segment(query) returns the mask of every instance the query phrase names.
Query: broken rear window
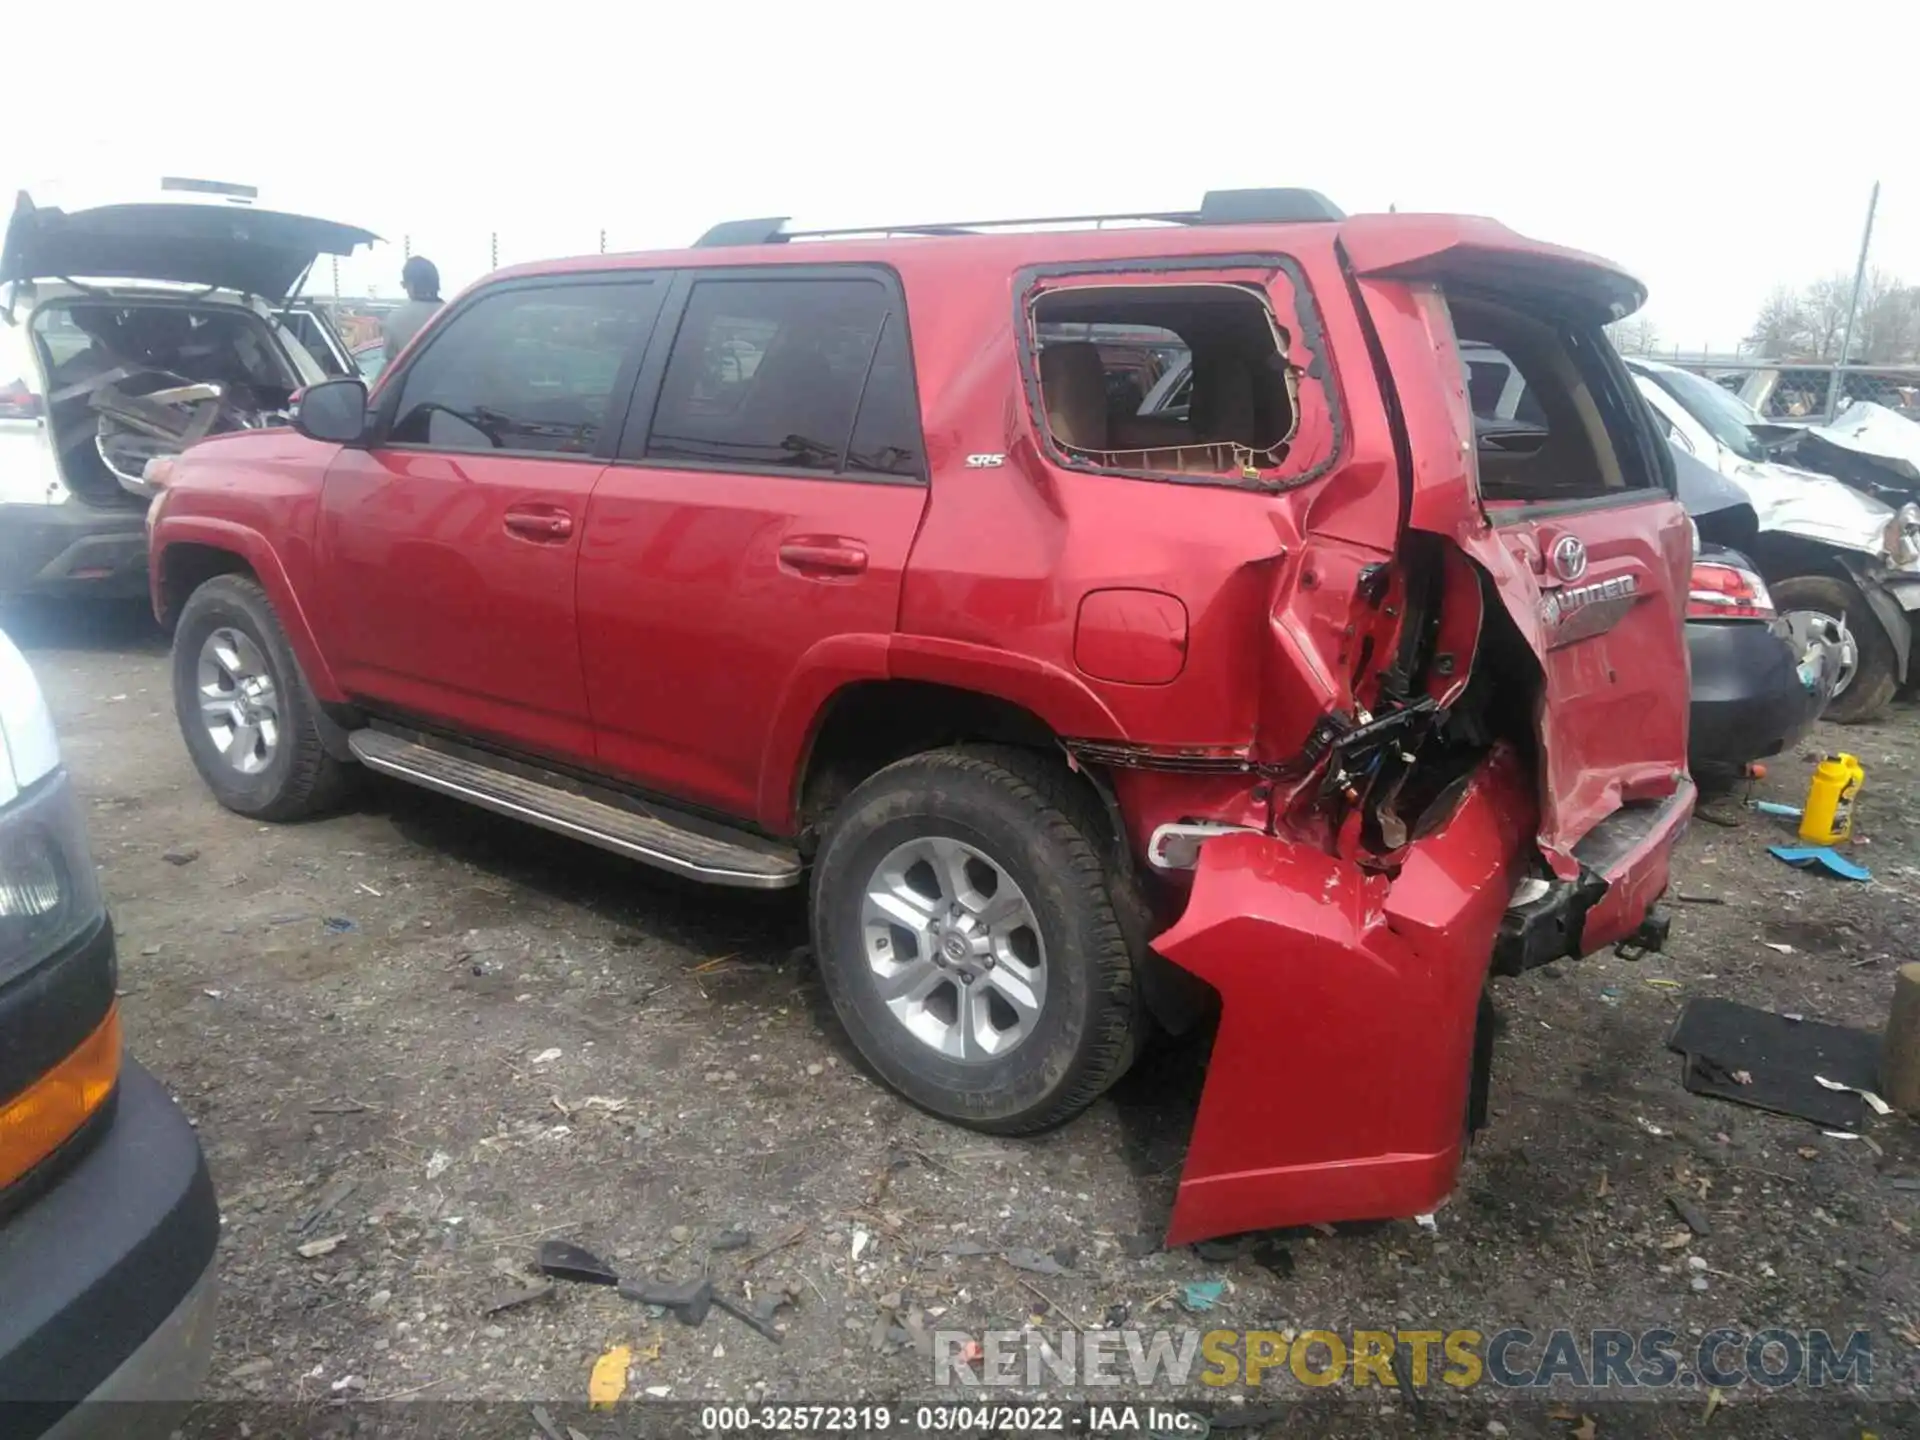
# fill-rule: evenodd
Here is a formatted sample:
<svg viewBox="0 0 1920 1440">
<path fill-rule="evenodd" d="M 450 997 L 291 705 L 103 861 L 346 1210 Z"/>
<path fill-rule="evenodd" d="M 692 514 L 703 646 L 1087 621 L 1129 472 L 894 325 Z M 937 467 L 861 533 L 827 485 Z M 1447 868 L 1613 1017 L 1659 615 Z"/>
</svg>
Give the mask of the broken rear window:
<svg viewBox="0 0 1920 1440">
<path fill-rule="evenodd" d="M 1635 433 L 1646 411 L 1636 394 L 1623 394 L 1598 331 L 1572 326 L 1487 295 L 1447 295 L 1474 426 L 1480 491 L 1487 504 L 1553 502 L 1598 499 L 1659 484 Z"/>
<path fill-rule="evenodd" d="M 1302 424 L 1299 370 L 1290 358 L 1292 339 L 1255 285 L 1212 281 L 1180 284 L 1080 284 L 1040 294 L 1030 309 L 1044 422 L 1055 448 L 1080 465 L 1121 472 L 1262 479 L 1283 467 Z"/>
</svg>

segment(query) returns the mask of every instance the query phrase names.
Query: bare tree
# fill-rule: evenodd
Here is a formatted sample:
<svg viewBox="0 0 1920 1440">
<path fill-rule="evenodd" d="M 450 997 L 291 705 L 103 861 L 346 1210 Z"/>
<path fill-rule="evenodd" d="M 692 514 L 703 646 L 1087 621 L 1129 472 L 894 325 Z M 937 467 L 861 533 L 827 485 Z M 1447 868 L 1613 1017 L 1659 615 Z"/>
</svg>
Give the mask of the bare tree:
<svg viewBox="0 0 1920 1440">
<path fill-rule="evenodd" d="M 1746 342 L 1762 358 L 1824 362 L 1839 360 L 1853 288 L 1851 276 L 1834 274 L 1797 290 L 1784 285 L 1775 287 L 1761 306 Z M 1857 364 L 1891 365 L 1920 363 L 1920 287 L 1905 285 L 1899 278 L 1877 270 L 1866 276 L 1859 299 L 1848 361 Z"/>
<path fill-rule="evenodd" d="M 1660 342 L 1660 332 L 1658 326 L 1644 310 L 1613 323 L 1607 327 L 1616 349 L 1624 354 L 1649 355 Z"/>
<path fill-rule="evenodd" d="M 1808 339 L 1811 358 L 1823 361 L 1838 360 L 1852 294 L 1852 278 L 1845 275 L 1832 275 L 1815 282 L 1804 291 L 1804 304 L 1808 322 Z"/>
<path fill-rule="evenodd" d="M 1771 292 L 1764 303 L 1745 342 L 1761 356 L 1767 358 L 1801 358 L 1806 354 L 1809 343 L 1809 322 L 1803 297 L 1785 285 L 1779 285 Z"/>
<path fill-rule="evenodd" d="M 1869 275 L 1863 285 L 1851 352 L 1847 358 L 1857 363 L 1896 364 L 1920 358 L 1920 289 L 1904 285 L 1897 278 L 1876 270 Z"/>
</svg>

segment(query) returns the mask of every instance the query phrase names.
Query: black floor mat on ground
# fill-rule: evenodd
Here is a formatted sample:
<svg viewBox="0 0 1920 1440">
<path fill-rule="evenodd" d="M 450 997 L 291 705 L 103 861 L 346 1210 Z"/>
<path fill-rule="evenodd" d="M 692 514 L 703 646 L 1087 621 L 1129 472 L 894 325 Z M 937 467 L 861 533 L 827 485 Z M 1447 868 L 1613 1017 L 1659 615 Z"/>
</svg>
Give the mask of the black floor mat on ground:
<svg viewBox="0 0 1920 1440">
<path fill-rule="evenodd" d="M 1858 1128 L 1864 1117 L 1865 1103 L 1855 1094 L 1828 1090 L 1816 1083 L 1816 1075 L 1863 1090 L 1876 1088 L 1881 1038 L 1877 1034 L 1813 1021 L 1798 1021 L 1721 998 L 1702 998 L 1687 1002 L 1667 1040 L 1668 1047 L 1687 1057 L 1683 1082 L 1685 1090 L 1811 1121 L 1829 1128 Z M 1743 1070 L 1752 1078 L 1750 1084 L 1739 1084 L 1732 1075 Z"/>
</svg>

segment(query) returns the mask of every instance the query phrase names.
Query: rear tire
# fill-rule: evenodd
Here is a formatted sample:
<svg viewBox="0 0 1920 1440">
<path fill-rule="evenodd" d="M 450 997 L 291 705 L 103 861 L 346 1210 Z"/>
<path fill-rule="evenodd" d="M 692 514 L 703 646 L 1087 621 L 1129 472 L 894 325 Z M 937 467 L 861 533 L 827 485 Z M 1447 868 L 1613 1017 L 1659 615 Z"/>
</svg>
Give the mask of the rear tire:
<svg viewBox="0 0 1920 1440">
<path fill-rule="evenodd" d="M 1897 688 L 1897 663 L 1893 646 L 1856 585 L 1831 576 L 1814 574 L 1791 577 L 1769 586 L 1776 610 L 1783 614 L 1794 611 L 1812 612 L 1843 623 L 1852 639 L 1857 661 L 1844 691 L 1830 701 L 1822 718 L 1846 725 L 1875 720 L 1885 712 Z"/>
<path fill-rule="evenodd" d="M 890 765 L 858 786 L 834 814 L 813 868 L 812 904 L 815 946 L 826 990 L 852 1041 L 880 1077 L 921 1108 L 976 1129 L 1001 1134 L 1033 1133 L 1070 1120 L 1106 1090 L 1132 1060 L 1141 1024 L 1132 959 L 1105 866 L 1097 810 L 1063 769 L 1042 756 L 1012 748 L 983 747 L 932 751 Z"/>
<path fill-rule="evenodd" d="M 261 586 L 250 577 L 230 573 L 212 578 L 195 590 L 181 609 L 173 640 L 172 677 L 176 714 L 190 754 L 203 779 L 223 807 L 253 818 L 274 821 L 300 820 L 333 808 L 342 801 L 358 768 L 328 752 L 321 740 L 319 707 L 308 688 L 271 603 Z"/>
</svg>

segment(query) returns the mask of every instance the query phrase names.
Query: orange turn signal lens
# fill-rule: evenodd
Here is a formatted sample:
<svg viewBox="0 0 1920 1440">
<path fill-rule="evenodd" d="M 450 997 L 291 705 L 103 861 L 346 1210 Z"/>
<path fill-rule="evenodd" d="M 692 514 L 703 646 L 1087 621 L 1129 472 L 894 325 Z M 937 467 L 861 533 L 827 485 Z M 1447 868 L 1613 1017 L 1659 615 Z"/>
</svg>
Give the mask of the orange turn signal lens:
<svg viewBox="0 0 1920 1440">
<path fill-rule="evenodd" d="M 13 1183 L 53 1153 L 100 1109 L 112 1092 L 117 1081 L 122 1049 L 121 1027 L 116 1004 L 110 1008 L 99 1026 L 73 1051 L 27 1089 L 0 1104 L 0 1190 Z"/>
</svg>

